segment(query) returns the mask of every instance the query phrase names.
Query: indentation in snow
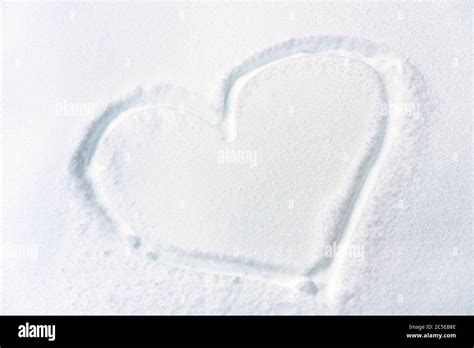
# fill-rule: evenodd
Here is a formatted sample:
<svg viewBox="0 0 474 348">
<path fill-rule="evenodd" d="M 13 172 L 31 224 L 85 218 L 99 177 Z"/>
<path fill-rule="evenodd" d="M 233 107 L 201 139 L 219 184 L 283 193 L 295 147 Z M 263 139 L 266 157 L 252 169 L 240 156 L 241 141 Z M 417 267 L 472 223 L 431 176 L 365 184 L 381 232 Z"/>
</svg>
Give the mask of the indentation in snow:
<svg viewBox="0 0 474 348">
<path fill-rule="evenodd" d="M 112 105 L 92 126 L 72 162 L 72 168 L 89 200 L 120 230 L 135 247 L 160 262 L 184 268 L 252 278 L 313 292 L 325 284 L 321 274 L 330 269 L 335 257 L 328 257 L 327 249 L 348 239 L 356 225 L 386 152 L 391 150 L 399 132 L 408 132 L 413 119 L 420 116 L 405 108 L 395 108 L 391 106 L 410 103 L 421 104 L 422 86 L 415 78 L 416 74 L 407 62 L 385 49 L 365 40 L 333 37 L 322 37 L 290 41 L 264 51 L 235 68 L 226 78 L 214 103 L 206 102 L 204 98 L 171 86 L 161 86 L 149 91 L 140 91 Z"/>
</svg>

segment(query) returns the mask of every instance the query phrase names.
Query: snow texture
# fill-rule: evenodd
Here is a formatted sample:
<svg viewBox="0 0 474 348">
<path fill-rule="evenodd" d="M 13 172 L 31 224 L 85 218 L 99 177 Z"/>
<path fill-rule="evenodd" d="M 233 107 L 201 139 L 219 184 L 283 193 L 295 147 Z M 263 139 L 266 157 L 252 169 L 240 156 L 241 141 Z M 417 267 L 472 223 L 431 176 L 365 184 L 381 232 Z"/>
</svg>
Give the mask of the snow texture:
<svg viewBox="0 0 474 348">
<path fill-rule="evenodd" d="M 3 14 L 2 207 L 1 309 L 5 313 L 395 313 L 473 313 L 473 276 L 471 133 L 471 69 L 472 7 L 468 2 L 407 4 L 361 3 L 136 4 L 5 4 Z"/>
</svg>

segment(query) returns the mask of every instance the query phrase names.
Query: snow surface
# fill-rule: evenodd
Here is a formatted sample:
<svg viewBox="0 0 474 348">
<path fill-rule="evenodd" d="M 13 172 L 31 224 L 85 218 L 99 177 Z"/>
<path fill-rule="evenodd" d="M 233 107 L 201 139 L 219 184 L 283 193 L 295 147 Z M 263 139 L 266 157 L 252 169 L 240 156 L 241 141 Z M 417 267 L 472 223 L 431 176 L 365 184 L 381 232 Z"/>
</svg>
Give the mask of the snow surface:
<svg viewBox="0 0 474 348">
<path fill-rule="evenodd" d="M 2 206 L 1 313 L 473 313 L 472 152 L 472 6 L 469 2 L 435 3 L 360 3 L 252 3 L 34 4 L 5 3 L 2 9 Z"/>
</svg>

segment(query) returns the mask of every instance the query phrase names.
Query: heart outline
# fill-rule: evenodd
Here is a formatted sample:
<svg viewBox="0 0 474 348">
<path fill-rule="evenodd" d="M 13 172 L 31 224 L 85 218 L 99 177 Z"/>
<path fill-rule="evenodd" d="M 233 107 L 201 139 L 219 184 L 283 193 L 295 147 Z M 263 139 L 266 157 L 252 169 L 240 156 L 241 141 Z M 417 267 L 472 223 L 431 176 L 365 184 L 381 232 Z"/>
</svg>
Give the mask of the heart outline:
<svg viewBox="0 0 474 348">
<path fill-rule="evenodd" d="M 409 88 L 410 76 L 414 74 L 410 64 L 387 49 L 364 39 L 329 36 L 323 36 L 290 40 L 278 45 L 273 46 L 246 60 L 231 71 L 223 81 L 215 103 L 209 103 L 201 96 L 170 85 L 157 86 L 147 93 L 140 89 L 128 97 L 109 106 L 106 110 L 91 126 L 75 154 L 71 163 L 71 171 L 78 180 L 87 199 L 114 225 L 127 226 L 121 217 L 106 209 L 88 172 L 93 156 L 101 141 L 113 127 L 114 123 L 134 113 L 145 109 L 166 106 L 175 107 L 183 106 L 189 111 L 215 127 L 222 127 L 227 133 L 227 138 L 231 140 L 237 136 L 229 132 L 236 120 L 236 116 L 231 107 L 231 102 L 239 93 L 238 84 L 254 72 L 277 62 L 303 54 L 330 54 L 358 60 L 373 68 L 381 80 L 385 93 L 384 99 L 388 105 L 391 100 L 404 100 L 409 97 L 403 95 Z M 201 253 L 193 253 L 175 248 L 158 250 L 160 262 L 178 267 L 221 274 L 237 275 L 312 292 L 316 291 L 321 284 L 316 284 L 317 276 L 327 270 L 334 260 L 325 258 L 321 264 L 315 264 L 313 268 L 304 275 L 282 273 L 277 269 L 256 262 L 246 263 L 240 258 L 226 257 L 226 260 Z M 387 114 L 382 133 L 376 140 L 375 148 L 360 166 L 356 176 L 359 180 L 348 195 L 347 209 L 333 240 L 338 243 L 349 236 L 357 223 L 360 208 L 359 199 L 362 194 L 366 196 L 370 190 L 368 178 L 377 174 L 374 167 L 384 146 L 389 148 L 394 139 L 387 136 L 390 120 L 398 118 Z M 401 92 L 394 88 L 401 85 L 407 87 Z M 399 118 L 404 118 L 403 111 L 398 110 Z"/>
</svg>

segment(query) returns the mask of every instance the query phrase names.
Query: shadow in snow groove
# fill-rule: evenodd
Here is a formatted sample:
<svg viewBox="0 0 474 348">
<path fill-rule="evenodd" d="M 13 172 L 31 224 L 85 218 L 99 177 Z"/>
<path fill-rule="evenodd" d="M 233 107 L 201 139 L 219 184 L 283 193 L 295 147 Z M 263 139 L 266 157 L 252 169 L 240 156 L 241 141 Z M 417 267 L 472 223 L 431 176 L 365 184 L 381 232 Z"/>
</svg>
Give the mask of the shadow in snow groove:
<svg viewBox="0 0 474 348">
<path fill-rule="evenodd" d="M 364 39 L 328 36 L 321 36 L 290 40 L 269 48 L 255 55 L 233 69 L 223 81 L 216 99 L 213 103 L 208 102 L 202 97 L 180 88 L 168 85 L 158 86 L 149 91 L 138 90 L 131 95 L 110 105 L 100 117 L 93 123 L 80 145 L 71 162 L 71 171 L 78 180 L 86 197 L 110 222 L 118 227 L 125 235 L 129 235 L 126 221 L 109 209 L 104 203 L 88 173 L 89 166 L 101 141 L 113 127 L 114 123 L 132 114 L 151 108 L 161 107 L 184 108 L 225 133 L 225 140 L 231 142 L 236 138 L 236 126 L 237 118 L 234 102 L 244 84 L 260 70 L 280 61 L 302 55 L 330 54 L 357 60 L 375 70 L 383 88 L 383 97 L 388 106 L 393 103 L 416 102 L 419 95 L 423 93 L 424 87 L 419 75 L 410 63 L 387 49 Z M 323 285 L 318 276 L 324 271 L 330 270 L 335 258 L 323 258 L 304 274 L 295 274 L 271 265 L 237 257 L 221 256 L 206 253 L 190 252 L 176 248 L 155 248 L 156 252 L 150 255 L 159 262 L 182 268 L 228 275 L 246 277 L 314 293 Z M 397 135 L 407 118 L 407 112 L 401 109 L 394 109 L 379 119 L 377 134 L 366 156 L 351 180 L 345 196 L 340 199 L 339 204 L 343 213 L 336 218 L 333 241 L 343 247 L 355 229 L 378 174 L 382 159 L 396 141 Z"/>
</svg>

